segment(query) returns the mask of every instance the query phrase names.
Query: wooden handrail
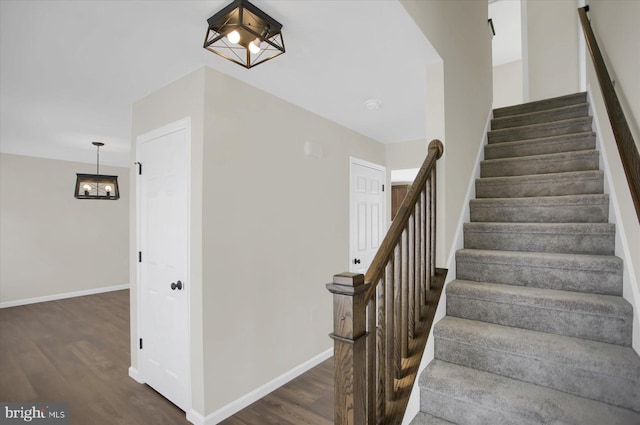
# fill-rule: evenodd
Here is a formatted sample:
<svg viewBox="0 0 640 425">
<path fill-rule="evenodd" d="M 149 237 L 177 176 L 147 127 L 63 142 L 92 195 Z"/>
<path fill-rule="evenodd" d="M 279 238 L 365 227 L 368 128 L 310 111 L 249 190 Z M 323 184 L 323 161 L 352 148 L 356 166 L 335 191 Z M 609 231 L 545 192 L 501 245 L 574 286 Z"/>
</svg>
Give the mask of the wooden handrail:
<svg viewBox="0 0 640 425">
<path fill-rule="evenodd" d="M 334 307 L 334 330 L 331 336 L 334 340 L 334 424 L 339 425 L 358 425 L 399 424 L 402 420 L 443 288 L 447 270 L 435 268 L 436 161 L 442 156 L 444 149 L 440 140 L 433 140 L 429 145 L 426 158 L 365 275 L 350 273 L 335 274 L 332 282 L 326 286 L 333 295 Z"/>
<path fill-rule="evenodd" d="M 628 123 L 619 101 L 589 20 L 587 14 L 589 6 L 578 8 L 578 12 L 586 42 L 592 59 L 616 142 L 638 218 L 640 223 L 640 156 Z"/>
<path fill-rule="evenodd" d="M 381 275 L 394 248 L 398 243 L 402 235 L 403 230 L 407 222 L 422 191 L 426 184 L 428 178 L 431 174 L 437 160 L 442 156 L 444 149 L 442 142 L 436 139 L 430 142 L 427 156 L 425 160 L 394 219 L 385 237 L 365 274 L 365 282 L 377 282 Z M 372 296 L 375 289 L 373 285 L 367 293 L 367 300 Z"/>
</svg>

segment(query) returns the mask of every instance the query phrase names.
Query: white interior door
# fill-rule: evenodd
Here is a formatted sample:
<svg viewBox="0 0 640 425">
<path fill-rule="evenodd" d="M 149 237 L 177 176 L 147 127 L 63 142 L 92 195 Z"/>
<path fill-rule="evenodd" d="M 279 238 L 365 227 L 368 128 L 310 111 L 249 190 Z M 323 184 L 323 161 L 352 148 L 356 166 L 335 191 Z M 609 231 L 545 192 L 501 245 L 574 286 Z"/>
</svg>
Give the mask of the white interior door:
<svg viewBox="0 0 640 425">
<path fill-rule="evenodd" d="M 385 195 L 383 189 L 386 174 L 385 167 L 351 158 L 350 181 L 350 272 L 365 274 L 376 253 L 384 235 L 384 226 L 385 216 L 384 201 Z"/>
<path fill-rule="evenodd" d="M 138 312 L 140 345 L 139 366 L 142 380 L 186 412 L 189 405 L 189 292 L 190 284 L 188 276 L 189 188 L 189 160 L 190 124 L 188 119 L 138 137 L 136 155 L 142 171 L 137 177 L 139 268 L 138 278 L 139 290 Z"/>
</svg>

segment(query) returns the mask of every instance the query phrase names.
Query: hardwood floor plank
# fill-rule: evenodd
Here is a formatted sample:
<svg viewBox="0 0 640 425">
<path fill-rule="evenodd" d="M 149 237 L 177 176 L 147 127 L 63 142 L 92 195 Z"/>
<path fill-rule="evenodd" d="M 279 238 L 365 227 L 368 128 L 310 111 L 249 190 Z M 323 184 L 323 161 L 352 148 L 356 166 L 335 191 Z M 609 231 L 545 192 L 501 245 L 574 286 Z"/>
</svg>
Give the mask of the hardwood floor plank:
<svg viewBox="0 0 640 425">
<path fill-rule="evenodd" d="M 0 309 L 0 400 L 21 402 L 42 401 L 57 401 L 69 403 L 71 425 L 99 424 L 104 425 L 187 425 L 186 414 L 148 386 L 139 384 L 127 376 L 130 363 L 129 338 L 129 290 L 124 290 L 82 297 Z M 333 423 L 333 359 L 329 359 L 221 423 L 227 425 L 329 425 Z"/>
<path fill-rule="evenodd" d="M 69 299 L 8 308 L 0 310 L 0 400 L 5 401 L 60 401 L 69 403 L 71 424 L 140 425 L 154 424 L 163 425 L 188 424 L 185 413 L 149 387 L 135 382 L 127 375 L 130 363 L 129 342 L 129 291 L 125 290 Z"/>
<path fill-rule="evenodd" d="M 14 389 L 14 396 L 15 400 L 20 400 L 33 399 L 37 398 L 36 390 L 33 388 L 28 378 L 24 373 L 13 357 L 6 357 L 3 362 L 7 366 L 2 369 L 2 373 L 0 373 L 0 388 L 6 387 L 10 387 Z M 0 394 L 0 398 L 2 401 L 11 401 L 9 400 L 5 400 L 4 394 Z"/>
<path fill-rule="evenodd" d="M 317 366 L 254 403 L 221 423 L 221 425 L 265 425 L 269 424 L 290 425 L 333 425 L 333 357 Z"/>
</svg>

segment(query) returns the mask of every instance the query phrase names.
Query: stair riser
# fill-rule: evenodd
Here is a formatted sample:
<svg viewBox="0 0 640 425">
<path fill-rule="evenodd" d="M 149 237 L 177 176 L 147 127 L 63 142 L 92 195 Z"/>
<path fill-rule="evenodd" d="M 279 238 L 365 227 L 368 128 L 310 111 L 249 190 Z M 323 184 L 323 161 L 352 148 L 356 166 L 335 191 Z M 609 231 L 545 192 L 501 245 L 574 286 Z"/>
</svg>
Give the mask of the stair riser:
<svg viewBox="0 0 640 425">
<path fill-rule="evenodd" d="M 564 135 L 575 133 L 579 133 L 591 131 L 591 117 L 577 119 L 570 122 L 561 121 L 545 124 L 501 130 L 493 130 L 488 133 L 488 142 L 489 144 L 541 138 Z"/>
<path fill-rule="evenodd" d="M 481 179 L 476 181 L 476 198 L 508 198 L 525 197 L 548 196 L 576 195 L 581 194 L 599 194 L 603 193 L 603 175 L 598 175 L 575 180 L 537 181 L 518 181 L 520 182 L 507 181 L 503 183 L 489 183 Z"/>
<path fill-rule="evenodd" d="M 421 410 L 461 425 L 491 424 L 508 425 L 522 424 L 591 425 L 635 425 L 640 423 L 640 415 L 629 410 L 548 388 L 498 375 L 461 366 L 435 359 L 423 372 L 420 379 L 421 391 Z"/>
<path fill-rule="evenodd" d="M 588 102 L 587 99 L 586 93 L 579 93 L 560 97 L 527 103 L 523 104 L 500 108 L 495 108 L 493 114 L 494 118 L 498 118 L 513 115 L 517 115 L 537 112 L 545 110 L 559 108 Z"/>
<path fill-rule="evenodd" d="M 543 233 L 505 232 L 475 232 L 465 229 L 464 234 L 464 247 L 468 249 L 478 249 L 535 252 L 547 252 L 600 255 L 613 255 L 615 250 L 615 237 L 614 233 L 599 234 Z"/>
<path fill-rule="evenodd" d="M 503 206 L 489 203 L 483 204 L 480 202 L 472 202 L 470 206 L 470 216 L 472 222 L 507 222 L 538 223 L 603 223 L 608 221 L 608 202 L 606 203 L 583 205 L 540 205 L 530 204 Z"/>
<path fill-rule="evenodd" d="M 593 270 L 586 270 L 522 264 L 502 264 L 487 260 L 482 262 L 470 261 L 465 258 L 457 258 L 456 265 L 456 277 L 460 279 L 482 282 L 492 282 L 501 284 L 590 293 L 607 295 L 622 296 L 623 284 L 621 269 L 615 271 Z"/>
<path fill-rule="evenodd" d="M 481 177 L 492 177 L 515 176 L 579 171 L 596 170 L 599 168 L 599 160 L 598 153 L 595 151 L 590 153 L 577 153 L 568 158 L 563 155 L 559 158 L 536 159 L 530 158 L 515 159 L 511 160 L 485 161 L 481 162 Z"/>
<path fill-rule="evenodd" d="M 621 345 L 631 345 L 631 329 L 632 317 L 621 318 L 608 316 L 594 315 L 568 310 L 551 310 L 528 304 L 514 304 L 484 300 L 463 298 L 447 294 L 447 315 L 451 316 L 538 331 L 588 339 L 596 341 Z"/>
<path fill-rule="evenodd" d="M 459 425 L 538 425 L 543 422 L 534 419 L 530 421 L 524 422 L 518 417 L 513 417 L 509 414 L 489 409 L 479 405 L 466 402 L 466 400 L 459 400 L 453 397 L 434 392 L 426 388 L 421 388 L 420 395 L 420 399 L 421 411 L 425 412 L 437 417 L 441 418 Z"/>
<path fill-rule="evenodd" d="M 435 358 L 449 362 L 551 388 L 590 399 L 596 400 L 631 409 L 640 407 L 640 391 L 637 387 L 637 383 L 631 380 L 587 370 L 565 362 L 551 361 L 543 358 L 524 356 L 518 353 L 512 353 L 507 350 L 501 350 L 471 345 L 462 341 L 439 338 L 436 334 L 435 339 Z"/>
<path fill-rule="evenodd" d="M 588 104 L 582 104 L 564 108 L 542 111 L 530 114 L 513 115 L 511 116 L 491 119 L 491 129 L 494 130 L 542 123 L 574 118 L 584 117 L 588 116 Z"/>
<path fill-rule="evenodd" d="M 584 133 L 577 135 L 569 135 L 523 142 L 512 142 L 498 143 L 485 146 L 484 155 L 485 159 L 495 159 L 548 154 L 596 149 L 595 135 L 591 133 Z"/>
</svg>

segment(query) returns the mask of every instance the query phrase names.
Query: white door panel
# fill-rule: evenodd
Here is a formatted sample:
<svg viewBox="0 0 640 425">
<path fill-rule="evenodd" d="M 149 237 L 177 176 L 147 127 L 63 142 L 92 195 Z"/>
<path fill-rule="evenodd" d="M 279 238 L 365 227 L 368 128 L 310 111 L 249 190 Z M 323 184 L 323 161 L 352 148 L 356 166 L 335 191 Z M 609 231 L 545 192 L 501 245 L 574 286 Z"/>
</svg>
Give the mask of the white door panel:
<svg viewBox="0 0 640 425">
<path fill-rule="evenodd" d="M 350 242 L 350 272 L 365 274 L 375 255 L 381 242 L 381 238 L 384 233 L 384 193 L 382 189 L 386 174 L 384 168 L 379 166 L 352 159 L 350 191 L 351 195 Z"/>
<path fill-rule="evenodd" d="M 139 328 L 142 345 L 140 352 L 140 372 L 144 381 L 186 412 L 189 402 L 189 336 L 188 223 L 188 211 L 189 129 L 187 125 L 153 133 L 153 136 L 140 136 L 137 142 L 137 159 L 142 165 L 142 173 L 137 179 L 139 246 L 141 261 L 139 265 Z"/>
</svg>

